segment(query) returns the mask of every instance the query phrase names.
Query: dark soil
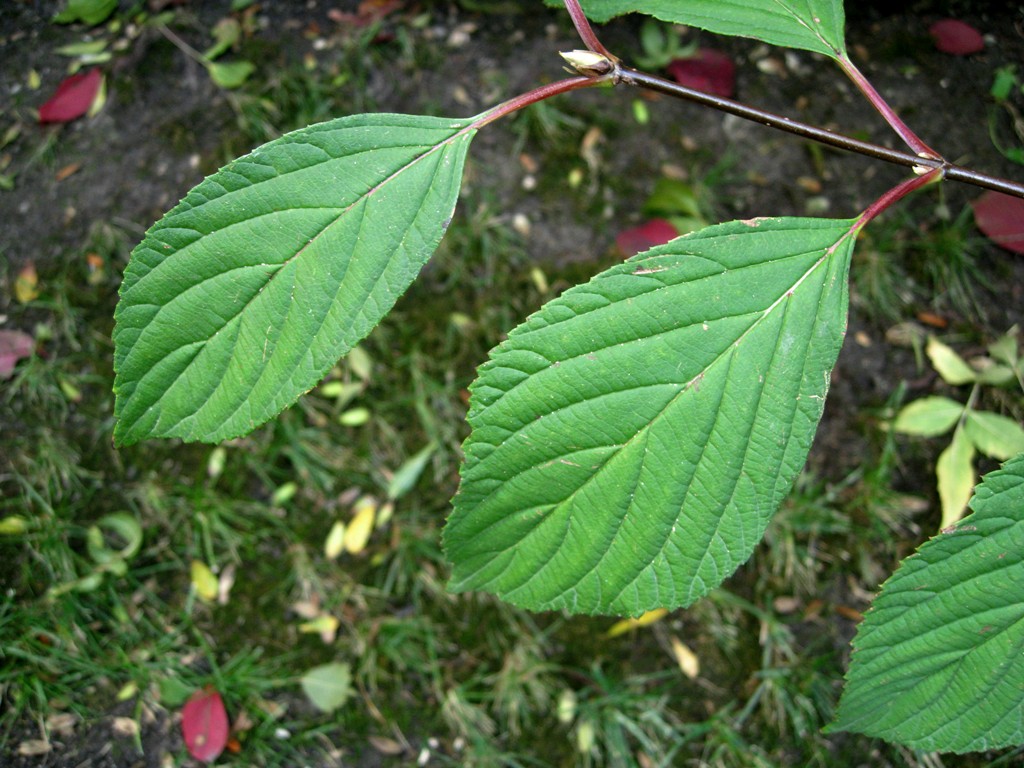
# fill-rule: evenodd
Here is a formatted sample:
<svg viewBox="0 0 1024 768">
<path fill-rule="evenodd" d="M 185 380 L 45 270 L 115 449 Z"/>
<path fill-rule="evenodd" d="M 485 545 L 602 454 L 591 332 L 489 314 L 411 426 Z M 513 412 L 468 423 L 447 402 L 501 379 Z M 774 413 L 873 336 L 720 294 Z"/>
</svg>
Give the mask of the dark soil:
<svg viewBox="0 0 1024 768">
<path fill-rule="evenodd" d="M 49 23 L 59 4 L 48 0 L 4 0 L 0 5 L 0 132 L 21 119 L 24 137 L 4 149 L 16 174 L 14 191 L 0 192 L 0 250 L 8 282 L 30 260 L 42 271 L 75 253 L 85 253 L 104 226 L 114 226 L 132 242 L 207 173 L 247 148 L 237 136 L 236 97 L 218 89 L 198 66 L 156 32 L 144 32 L 107 66 L 109 101 L 97 117 L 56 128 L 32 124 L 29 109 L 39 107 L 65 75 L 68 60 L 54 49 L 83 38 L 84 30 Z M 641 126 L 632 119 L 632 101 L 641 95 L 623 88 L 564 95 L 556 107 L 602 129 L 591 173 L 601 183 L 572 192 L 565 184 L 566 159 L 545 154 L 545 144 L 504 123 L 481 133 L 470 152 L 468 186 L 494 196 L 497 209 L 528 218 L 530 252 L 538 262 L 556 269 L 607 262 L 618 230 L 641 220 L 640 206 L 667 165 L 722 170 L 713 190 L 713 205 L 721 218 L 814 214 L 851 217 L 907 175 L 905 169 L 834 151 L 814 152 L 801 140 L 698 107 L 662 98 L 649 100 L 650 123 Z M 951 2 L 848 4 L 848 42 L 857 64 L 920 136 L 958 163 L 1008 178 L 1024 178 L 1022 169 L 1006 161 L 988 141 L 989 88 L 996 68 L 1024 60 L 1024 8 L 1016 3 Z M 500 100 L 562 75 L 558 51 L 580 47 L 564 14 L 524 0 L 482 15 L 445 2 L 419 2 L 432 15 L 426 28 L 405 30 L 426 66 L 415 70 L 392 42 L 380 42 L 373 69 L 358 83 L 340 86 L 339 101 L 383 111 L 473 114 Z M 702 34 L 700 40 L 732 53 L 738 65 L 738 98 L 761 107 L 897 148 L 899 141 L 839 71 L 817 56 Z M 923 392 L 933 385 L 916 371 L 912 351 L 885 343 L 886 325 L 854 299 L 850 334 L 834 374 L 833 386 L 810 464 L 827 477 L 839 477 L 857 465 L 869 447 L 858 419 L 883 405 L 902 380 L 914 380 Z M 322 61 L 342 57 L 335 42 L 346 34 L 326 13 L 333 8 L 351 10 L 357 3 L 298 0 L 263 4 L 257 36 L 265 55 L 256 78 L 267 79 L 311 55 Z M 130 738 L 113 737 L 109 718 L 82 729 L 45 758 L 6 758 L 10 766 L 160 766 L 166 754 L 180 753 L 177 731 L 163 719 L 143 720 L 142 757 Z M 950 327 L 980 342 L 1024 320 L 1024 261 L 994 247 L 983 245 L 979 262 L 997 290 L 980 298 L 984 316 L 940 306 Z M 926 31 L 931 21 L 952 14 L 986 33 L 986 51 L 967 58 L 937 53 Z M 215 21 L 228 13 L 229 1 L 184 3 L 179 15 L 192 23 L 174 28 L 201 50 Z M 637 20 L 615 20 L 601 33 L 607 45 L 628 60 L 636 46 Z M 980 191 L 948 183 L 943 201 L 954 216 Z M 901 479 L 908 487 L 931 488 L 929 456 L 922 456 Z M 909 207 L 931 217 L 939 199 L 930 191 Z M 30 69 L 39 73 L 42 86 L 31 91 L 25 83 Z M 11 293 L 7 284 L 0 293 L 0 316 Z M 62 181 L 60 172 L 73 164 L 81 166 Z M 540 165 L 528 172 L 521 152 Z"/>
</svg>

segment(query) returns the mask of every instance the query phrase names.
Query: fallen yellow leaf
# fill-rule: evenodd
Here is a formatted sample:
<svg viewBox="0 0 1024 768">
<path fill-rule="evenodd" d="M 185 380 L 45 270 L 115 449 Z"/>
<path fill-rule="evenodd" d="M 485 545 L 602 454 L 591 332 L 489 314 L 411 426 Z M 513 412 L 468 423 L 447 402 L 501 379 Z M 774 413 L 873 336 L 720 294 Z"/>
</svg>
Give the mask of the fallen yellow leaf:
<svg viewBox="0 0 1024 768">
<path fill-rule="evenodd" d="M 344 537 L 344 549 L 351 554 L 358 554 L 365 548 L 373 528 L 377 507 L 377 501 L 369 496 L 365 496 L 356 502 L 354 516 L 347 526 Z"/>
<path fill-rule="evenodd" d="M 695 653 L 684 643 L 677 637 L 673 635 L 671 638 L 671 642 L 673 654 L 681 671 L 690 679 L 694 679 L 699 675 L 700 669 L 699 659 Z"/>
<path fill-rule="evenodd" d="M 328 614 L 322 614 L 315 619 L 300 624 L 299 629 L 300 633 L 307 634 L 319 634 L 324 643 L 331 643 L 335 639 L 340 622 L 336 617 Z"/>
<path fill-rule="evenodd" d="M 207 602 L 212 602 L 217 598 L 219 590 L 219 584 L 217 578 L 206 564 L 198 560 L 192 560 L 190 568 L 191 583 L 197 594 L 201 599 Z"/>
<path fill-rule="evenodd" d="M 339 556 L 343 550 L 345 541 L 346 527 L 344 521 L 335 521 L 326 538 L 324 548 L 325 557 L 329 560 L 333 560 Z"/>
<path fill-rule="evenodd" d="M 625 619 L 615 623 L 606 633 L 606 637 L 613 638 L 623 634 L 631 630 L 652 624 L 661 620 L 669 612 L 663 608 L 659 608 L 647 612 L 638 617 L 634 618 Z"/>
<path fill-rule="evenodd" d="M 38 275 L 34 263 L 28 262 L 19 272 L 15 280 L 14 291 L 16 300 L 21 304 L 26 304 L 34 300 L 39 296 L 38 285 Z"/>
</svg>

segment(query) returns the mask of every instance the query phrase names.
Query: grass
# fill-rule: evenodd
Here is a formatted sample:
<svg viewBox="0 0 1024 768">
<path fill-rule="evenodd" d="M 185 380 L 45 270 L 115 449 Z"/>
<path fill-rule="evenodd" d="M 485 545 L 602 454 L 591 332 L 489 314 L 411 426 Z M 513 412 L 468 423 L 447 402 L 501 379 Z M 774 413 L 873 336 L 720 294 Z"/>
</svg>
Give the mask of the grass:
<svg viewBox="0 0 1024 768">
<path fill-rule="evenodd" d="M 993 291 L 991 279 L 982 265 L 984 242 L 974 228 L 970 206 L 965 206 L 954 216 L 949 212 L 940 194 L 929 191 L 866 230 L 855 252 L 852 267 L 852 302 L 869 318 L 880 323 L 894 323 L 912 311 L 938 313 L 947 317 L 976 319 L 983 322 L 989 317 L 982 291 Z"/>
<path fill-rule="evenodd" d="M 529 614 L 482 595 L 449 595 L 439 533 L 457 485 L 467 391 L 476 367 L 505 332 L 565 285 L 579 281 L 581 266 L 543 265 L 544 279 L 492 190 L 478 182 L 424 276 L 361 347 L 361 358 L 341 361 L 326 381 L 273 423 L 219 448 L 151 442 L 116 452 L 112 447 L 111 331 L 117 284 L 136 234 L 101 221 L 82 248 L 41 269 L 39 297 L 24 304 L 2 298 L 10 327 L 34 329 L 40 353 L 22 362 L 0 390 L 5 455 L 0 463 L 0 518 L 20 514 L 28 529 L 0 537 L 0 698 L 0 755 L 11 756 L 57 714 L 71 714 L 83 739 L 113 711 L 139 722 L 143 731 L 124 748 L 188 764 L 174 719 L 187 695 L 209 683 L 221 691 L 235 724 L 239 752 L 220 759 L 232 765 L 406 765 L 419 760 L 454 766 L 743 766 L 816 765 L 939 766 L 944 762 L 855 736 L 821 736 L 837 699 L 848 642 L 867 595 L 920 532 L 911 513 L 921 508 L 894 488 L 899 459 L 892 442 L 880 444 L 861 469 L 844 477 L 803 476 L 751 561 L 709 598 L 651 625 L 611 637 L 612 619 Z M 227 155 L 352 104 L 341 92 L 363 92 L 376 51 L 365 35 L 354 38 L 335 63 L 284 67 L 232 97 L 237 131 L 224 138 Z M 374 530 L 364 551 L 328 559 L 323 547 L 334 520 L 349 521 L 357 500 L 368 495 L 383 504 L 393 472 L 431 442 L 436 446 L 414 488 L 394 501 L 394 516 Z M 520 148 L 578 159 L 581 124 L 555 107 L 531 110 L 518 123 Z M 899 317 L 907 308 L 897 286 L 904 278 L 874 251 L 902 237 L 895 228 L 868 245 L 857 288 L 871 302 Z M 297 683 L 308 668 L 335 660 L 352 665 L 354 695 L 337 714 L 318 714 Z M 90 527 L 110 513 L 127 515 L 143 531 L 140 549 L 117 564 L 99 562 L 88 546 Z M 199 599 L 189 573 L 196 559 L 233 584 L 221 602 Z M 960 219 L 936 225 L 921 257 L 956 252 L 967 232 Z M 337 636 L 328 642 L 302 628 L 309 608 L 338 620 Z M 410 67 L 422 57 L 412 27 L 389 45 Z M 679 669 L 672 640 L 694 649 L 701 671 L 693 680 Z M 920 277 L 931 288 L 957 281 L 938 273 Z M 365 423 L 342 423 L 352 409 L 366 409 Z M 16 266 L 5 264 L 2 285 L 12 285 Z M 714 173 L 689 170 L 712 186 Z M 973 280 L 970 261 L 954 267 Z"/>
<path fill-rule="evenodd" d="M 543 301 L 519 238 L 486 198 L 467 200 L 439 260 L 366 343 L 359 366 L 343 360 L 330 379 L 358 385 L 359 392 L 345 405 L 315 390 L 280 418 L 249 437 L 215 448 L 151 443 L 116 452 L 110 446 L 110 318 L 127 236 L 113 237 L 104 281 L 85 292 L 70 289 L 78 277 L 75 259 L 40 276 L 40 298 L 8 309 L 17 324 L 32 316 L 51 330 L 42 355 L 23 362 L 3 393 L 6 418 L 15 425 L 2 478 L 3 515 L 20 514 L 31 521 L 28 532 L 0 540 L 9 599 L 0 615 L 3 751 L 12 753 L 22 724 L 68 710 L 87 725 L 126 700 L 132 718 L 152 709 L 174 715 L 185 693 L 213 683 L 235 717 L 243 711 L 251 724 L 239 736 L 242 764 L 283 765 L 340 748 L 357 760 L 373 734 L 450 765 L 771 765 L 797 757 L 808 764 L 828 764 L 831 745 L 817 734 L 835 703 L 847 625 L 838 633 L 808 607 L 855 573 L 843 553 L 885 551 L 889 527 L 851 525 L 851 511 L 873 492 L 862 477 L 839 482 L 806 478 L 776 520 L 756 558 L 712 598 L 620 638 L 607 637 L 611 620 L 527 614 L 484 596 L 452 596 L 445 591 L 439 531 L 457 482 L 458 447 L 465 434 L 465 386 L 499 334 Z M 348 519 L 356 495 L 383 497 L 390 473 L 431 440 L 438 445 L 413 492 L 398 499 L 392 520 L 372 535 L 366 551 L 331 562 L 324 555 L 324 541 L 333 519 Z M 84 546 L 89 524 L 112 512 L 125 512 L 142 526 L 143 544 L 121 573 L 102 571 Z M 353 667 L 357 696 L 336 716 L 318 715 L 302 697 L 296 681 L 312 664 L 344 660 Z M 188 570 L 193 559 L 236 575 L 225 605 L 204 603 L 194 592 Z M 331 644 L 301 630 L 296 605 L 305 600 L 340 620 L 337 638 Z M 696 681 L 681 675 L 671 654 L 670 636 L 681 636 L 699 655 L 703 672 Z M 339 424 L 339 414 L 357 405 L 369 409 L 369 421 L 355 428 Z M 890 765 L 917 764 L 866 740 L 853 740 L 863 755 L 881 749 Z M 795 597 L 802 609 L 778 613 L 779 595 Z M 71 381 L 82 397 L 72 402 L 61 382 Z M 163 745 L 181 755 L 180 741 Z"/>
</svg>

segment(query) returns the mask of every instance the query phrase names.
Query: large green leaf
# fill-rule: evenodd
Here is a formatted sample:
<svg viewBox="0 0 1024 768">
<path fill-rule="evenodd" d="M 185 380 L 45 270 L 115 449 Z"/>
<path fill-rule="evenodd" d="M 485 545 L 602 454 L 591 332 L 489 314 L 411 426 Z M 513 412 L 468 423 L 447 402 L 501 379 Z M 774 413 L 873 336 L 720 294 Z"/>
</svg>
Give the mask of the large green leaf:
<svg viewBox="0 0 1024 768">
<path fill-rule="evenodd" d="M 974 513 L 921 546 L 918 553 L 906 559 L 884 586 L 857 632 L 845 691 L 840 702 L 837 719 L 828 729 L 854 731 L 908 745 L 916 749 L 962 752 L 1000 748 L 1024 742 L 1024 530 L 1024 457 L 1022 453 L 982 480 L 970 505 Z"/>
<path fill-rule="evenodd" d="M 461 182 L 464 159 L 475 130 L 472 121 L 384 114 L 345 117 L 299 130 L 260 147 L 204 180 L 151 229 L 131 256 L 115 316 L 116 442 L 126 444 L 149 437 L 174 437 L 212 442 L 247 433 L 291 404 L 375 326 L 405 290 L 434 251 L 452 215 Z"/>
<path fill-rule="evenodd" d="M 444 536 L 454 590 L 483 589 L 526 608 L 637 615 L 650 608 L 684 606 L 709 592 L 747 559 L 806 458 L 845 330 L 852 221 L 784 218 L 731 222 L 701 230 L 628 260 L 545 305 L 493 352 L 473 387 L 462 481 Z"/>
<path fill-rule="evenodd" d="M 842 0 L 582 0 L 581 4 L 588 18 L 601 23 L 615 16 L 633 12 L 648 14 L 667 22 L 696 26 L 718 34 L 754 38 L 771 44 L 816 52 L 835 58 L 845 55 L 844 12 Z M 551 5 L 563 5 L 559 0 L 546 0 Z"/>
</svg>

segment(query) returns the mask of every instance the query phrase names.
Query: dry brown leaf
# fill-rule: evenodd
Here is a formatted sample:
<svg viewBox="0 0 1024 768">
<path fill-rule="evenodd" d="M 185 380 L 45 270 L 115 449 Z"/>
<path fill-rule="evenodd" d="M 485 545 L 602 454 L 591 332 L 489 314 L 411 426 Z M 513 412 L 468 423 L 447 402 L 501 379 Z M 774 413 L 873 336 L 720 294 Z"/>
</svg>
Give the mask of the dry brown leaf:
<svg viewBox="0 0 1024 768">
<path fill-rule="evenodd" d="M 863 616 L 861 612 L 851 607 L 843 605 L 835 605 L 835 611 L 841 616 L 851 621 L 858 622 L 862 620 Z"/>
<path fill-rule="evenodd" d="M 312 619 L 320 614 L 320 604 L 319 597 L 315 595 L 312 598 L 298 601 L 292 604 L 291 609 L 300 617 L 304 619 Z"/>
<path fill-rule="evenodd" d="M 536 174 L 540 169 L 538 161 L 530 155 L 522 152 L 519 156 L 519 161 L 521 166 L 527 173 Z"/>
<path fill-rule="evenodd" d="M 236 568 L 234 564 L 230 564 L 223 569 L 218 578 L 218 587 L 217 602 L 221 605 L 228 605 L 231 590 L 234 585 L 235 581 Z"/>
<path fill-rule="evenodd" d="M 916 316 L 919 321 L 924 324 L 935 328 L 944 329 L 948 326 L 948 321 L 941 316 L 931 312 L 925 311 L 919 311 Z"/>
<path fill-rule="evenodd" d="M 791 596 L 781 596 L 773 599 L 773 609 L 778 613 L 782 615 L 792 614 L 799 609 L 800 603 L 799 599 Z"/>
<path fill-rule="evenodd" d="M 75 163 L 68 164 L 59 169 L 55 176 L 56 182 L 61 182 L 77 172 L 82 167 L 82 163 L 77 162 Z"/>
<path fill-rule="evenodd" d="M 37 739 L 22 741 L 17 751 L 19 755 L 28 757 L 45 755 L 51 751 L 52 747 L 49 741 Z"/>
<path fill-rule="evenodd" d="M 78 719 L 75 714 L 62 712 L 49 715 L 45 721 L 45 726 L 48 733 L 66 737 L 72 734 Z"/>
<path fill-rule="evenodd" d="M 111 724 L 111 729 L 116 736 L 125 737 L 135 737 L 139 732 L 139 725 L 135 719 L 128 717 L 113 717 Z"/>
<path fill-rule="evenodd" d="M 368 739 L 370 743 L 374 748 L 378 752 L 385 755 L 396 756 L 404 753 L 404 747 L 397 741 L 393 739 L 385 737 L 370 735 Z"/>
<path fill-rule="evenodd" d="M 820 599 L 812 599 L 805 608 L 804 615 L 804 619 L 813 619 L 818 617 L 824 607 L 824 601 Z"/>
</svg>

